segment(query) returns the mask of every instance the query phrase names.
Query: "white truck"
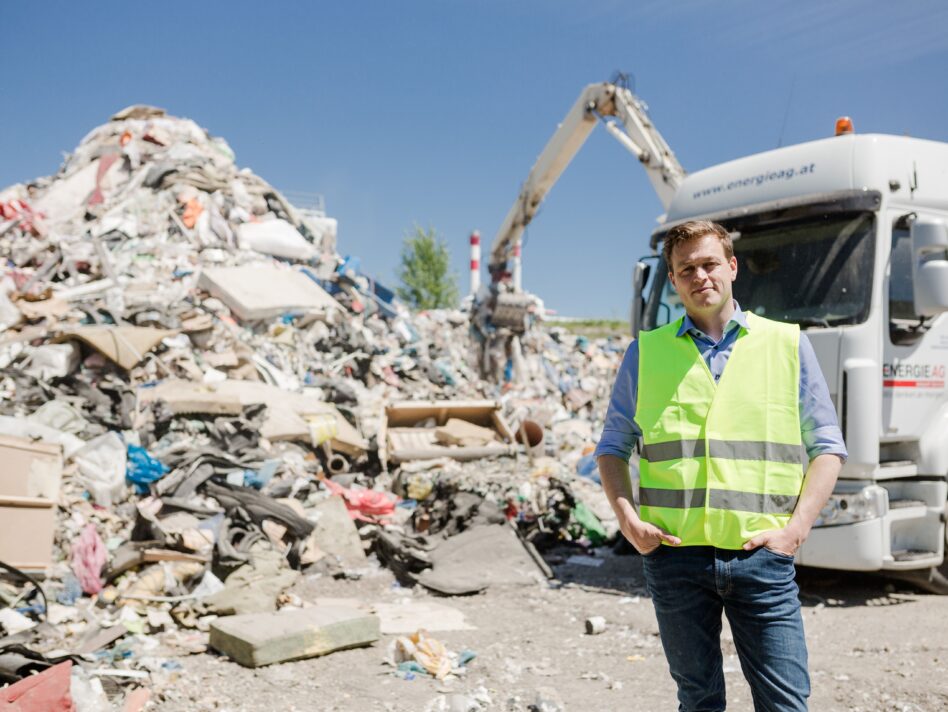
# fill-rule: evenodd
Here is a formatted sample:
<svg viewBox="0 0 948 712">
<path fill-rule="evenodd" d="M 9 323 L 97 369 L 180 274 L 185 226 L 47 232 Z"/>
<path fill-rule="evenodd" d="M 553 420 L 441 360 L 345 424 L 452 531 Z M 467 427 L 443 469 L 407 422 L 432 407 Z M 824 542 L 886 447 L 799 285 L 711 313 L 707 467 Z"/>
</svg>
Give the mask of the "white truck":
<svg viewBox="0 0 948 712">
<path fill-rule="evenodd" d="M 928 591 L 947 595 L 946 520 L 948 497 L 948 297 L 948 144 L 901 136 L 855 134 L 843 121 L 831 137 L 748 156 L 674 179 L 676 185 L 659 228 L 651 236 L 652 255 L 638 262 L 633 275 L 632 336 L 678 318 L 683 312 L 660 256 L 661 239 L 674 224 L 693 219 L 710 219 L 731 230 L 740 272 L 734 291 L 741 308 L 774 319 L 799 324 L 812 342 L 838 413 L 849 454 L 834 493 L 796 558 L 799 565 L 844 570 L 874 571 L 910 580 Z"/>
</svg>

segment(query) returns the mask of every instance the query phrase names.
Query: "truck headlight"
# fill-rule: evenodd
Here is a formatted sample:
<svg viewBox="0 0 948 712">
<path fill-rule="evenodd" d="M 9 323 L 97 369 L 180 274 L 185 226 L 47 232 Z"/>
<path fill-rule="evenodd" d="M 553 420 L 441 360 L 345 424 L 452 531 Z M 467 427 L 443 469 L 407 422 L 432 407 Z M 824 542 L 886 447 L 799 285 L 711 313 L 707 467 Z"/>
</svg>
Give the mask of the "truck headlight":
<svg viewBox="0 0 948 712">
<path fill-rule="evenodd" d="M 831 495 L 813 526 L 833 526 L 854 523 L 884 517 L 888 510 L 888 497 L 885 489 L 876 485 L 870 485 L 854 493 L 836 494 Z"/>
</svg>

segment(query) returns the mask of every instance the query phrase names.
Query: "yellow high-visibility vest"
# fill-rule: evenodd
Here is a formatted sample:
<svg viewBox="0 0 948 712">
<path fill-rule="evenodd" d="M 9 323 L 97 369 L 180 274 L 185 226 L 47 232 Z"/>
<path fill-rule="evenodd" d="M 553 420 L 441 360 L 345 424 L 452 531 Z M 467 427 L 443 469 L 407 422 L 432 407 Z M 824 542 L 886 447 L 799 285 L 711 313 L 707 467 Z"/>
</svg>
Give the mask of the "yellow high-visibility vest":
<svg viewBox="0 0 948 712">
<path fill-rule="evenodd" d="M 635 419 L 644 434 L 640 466 L 640 517 L 681 538 L 683 545 L 708 545 L 725 549 L 740 549 L 744 542 L 763 531 L 782 528 L 788 523 L 800 494 L 807 460 L 801 437 L 799 406 L 799 327 L 769 320 L 749 313 L 747 330 L 742 327 L 723 373 L 717 384 L 690 335 L 677 335 L 683 319 L 640 335 L 638 390 Z"/>
</svg>

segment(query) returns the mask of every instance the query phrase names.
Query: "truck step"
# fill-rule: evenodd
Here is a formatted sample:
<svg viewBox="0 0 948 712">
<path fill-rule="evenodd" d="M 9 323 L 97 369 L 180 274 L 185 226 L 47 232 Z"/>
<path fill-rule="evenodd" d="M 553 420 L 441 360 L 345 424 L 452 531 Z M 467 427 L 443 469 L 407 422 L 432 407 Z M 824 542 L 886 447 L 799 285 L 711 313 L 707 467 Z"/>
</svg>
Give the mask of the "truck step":
<svg viewBox="0 0 948 712">
<path fill-rule="evenodd" d="M 892 551 L 892 555 L 895 562 L 905 562 L 933 558 L 937 552 L 921 550 L 907 549 L 905 550 Z"/>
<path fill-rule="evenodd" d="M 918 506 L 926 506 L 925 500 L 905 499 L 889 499 L 889 509 L 899 509 Z"/>
<path fill-rule="evenodd" d="M 917 464 L 910 460 L 893 460 L 880 463 L 875 476 L 885 479 L 891 479 L 909 477 L 914 476 L 918 474 Z"/>
</svg>

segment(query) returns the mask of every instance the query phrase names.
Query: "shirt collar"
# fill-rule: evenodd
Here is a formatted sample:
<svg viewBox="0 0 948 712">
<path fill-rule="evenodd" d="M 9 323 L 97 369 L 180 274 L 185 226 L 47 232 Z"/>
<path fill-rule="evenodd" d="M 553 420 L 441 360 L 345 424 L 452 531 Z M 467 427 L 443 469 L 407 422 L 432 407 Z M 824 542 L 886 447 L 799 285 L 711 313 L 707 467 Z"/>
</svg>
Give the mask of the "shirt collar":
<svg viewBox="0 0 948 712">
<path fill-rule="evenodd" d="M 723 330 L 725 334 L 731 331 L 735 326 L 749 330 L 749 326 L 746 315 L 741 309 L 736 300 L 733 300 L 734 308 L 734 312 Z M 703 334 L 686 313 L 681 324 L 676 335 L 681 336 L 692 330 Z"/>
</svg>

